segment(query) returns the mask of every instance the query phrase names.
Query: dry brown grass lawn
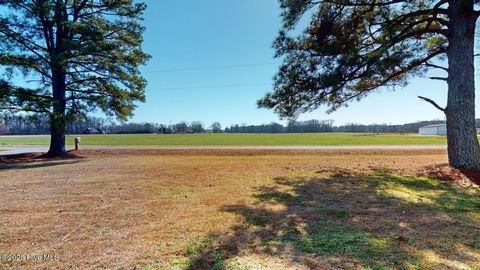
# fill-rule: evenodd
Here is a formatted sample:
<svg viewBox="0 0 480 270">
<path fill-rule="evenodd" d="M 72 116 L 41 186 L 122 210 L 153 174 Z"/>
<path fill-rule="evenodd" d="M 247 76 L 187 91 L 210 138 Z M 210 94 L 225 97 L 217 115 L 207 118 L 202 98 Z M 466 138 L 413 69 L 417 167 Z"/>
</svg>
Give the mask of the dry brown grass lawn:
<svg viewBox="0 0 480 270">
<path fill-rule="evenodd" d="M 0 163 L 0 256 L 19 254 L 16 262 L 0 257 L 0 268 L 7 269 L 334 269 L 480 269 L 480 192 L 474 188 L 463 188 L 421 177 L 413 176 L 431 166 L 447 162 L 443 151 L 361 151 L 347 152 L 303 151 L 92 151 L 80 153 L 87 158 L 50 161 Z M 33 260 L 24 256 L 52 254 L 56 260 Z"/>
</svg>

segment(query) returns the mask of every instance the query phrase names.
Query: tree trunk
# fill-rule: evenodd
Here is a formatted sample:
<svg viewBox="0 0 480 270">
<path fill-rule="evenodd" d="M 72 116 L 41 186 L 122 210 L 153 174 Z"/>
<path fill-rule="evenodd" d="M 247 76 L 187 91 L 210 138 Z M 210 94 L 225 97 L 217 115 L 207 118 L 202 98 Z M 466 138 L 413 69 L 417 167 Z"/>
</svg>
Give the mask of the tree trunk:
<svg viewBox="0 0 480 270">
<path fill-rule="evenodd" d="M 65 117 L 66 105 L 65 95 L 66 91 L 65 78 L 65 72 L 60 72 L 57 70 L 55 70 L 51 73 L 53 74 L 52 87 L 54 102 L 53 108 L 53 112 L 50 116 L 50 125 L 51 135 L 50 148 L 47 154 L 49 156 L 60 156 L 66 153 L 65 144 L 65 133 L 66 121 Z"/>
<path fill-rule="evenodd" d="M 60 156 L 66 153 L 65 145 L 66 115 L 66 77 L 67 63 L 64 57 L 64 41 L 67 36 L 64 30 L 65 22 L 69 18 L 65 17 L 66 12 L 66 8 L 62 1 L 55 1 L 55 11 L 54 20 L 56 28 L 55 35 L 56 44 L 52 53 L 51 51 L 51 64 L 53 104 L 53 110 L 50 116 L 51 139 L 50 148 L 47 155 L 52 156 Z"/>
<path fill-rule="evenodd" d="M 63 122 L 59 119 L 55 119 L 55 118 L 52 114 L 50 121 L 50 128 L 51 134 L 50 147 L 47 155 L 50 156 L 60 156 L 66 153 L 65 144 L 65 131 L 64 133 L 65 127 L 65 123 Z"/>
<path fill-rule="evenodd" d="M 480 169 L 480 146 L 477 136 L 475 118 L 475 93 L 474 45 L 476 17 L 473 11 L 473 1 L 469 4 L 463 0 L 454 0 L 450 2 L 449 12 L 450 21 L 448 43 L 448 60 L 449 64 L 448 73 L 448 100 L 445 112 L 447 117 L 447 128 L 448 154 L 450 165 L 457 168 L 471 168 Z"/>
</svg>

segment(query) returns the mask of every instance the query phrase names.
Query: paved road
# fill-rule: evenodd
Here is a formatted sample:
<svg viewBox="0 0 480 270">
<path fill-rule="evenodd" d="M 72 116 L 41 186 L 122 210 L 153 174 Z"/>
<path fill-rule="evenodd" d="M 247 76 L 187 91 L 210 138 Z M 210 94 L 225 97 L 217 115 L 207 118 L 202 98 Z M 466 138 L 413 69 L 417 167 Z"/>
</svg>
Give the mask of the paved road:
<svg viewBox="0 0 480 270">
<path fill-rule="evenodd" d="M 445 150 L 447 145 L 374 145 L 372 146 L 81 146 L 81 149 L 88 150 L 136 150 L 140 149 L 151 150 Z M 0 155 L 7 155 L 28 153 L 47 152 L 49 147 L 39 146 L 10 146 L 8 147 L 0 147 Z M 67 147 L 69 151 L 73 147 Z"/>
</svg>

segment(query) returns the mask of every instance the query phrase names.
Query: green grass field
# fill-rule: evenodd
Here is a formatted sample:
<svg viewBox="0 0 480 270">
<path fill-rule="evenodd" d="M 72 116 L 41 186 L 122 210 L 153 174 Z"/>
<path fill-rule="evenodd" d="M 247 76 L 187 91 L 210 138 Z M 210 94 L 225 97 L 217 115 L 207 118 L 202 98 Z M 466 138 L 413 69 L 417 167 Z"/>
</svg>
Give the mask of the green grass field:
<svg viewBox="0 0 480 270">
<path fill-rule="evenodd" d="M 79 135 L 67 137 L 67 144 L 72 145 L 74 137 L 78 136 L 82 138 L 81 145 L 148 145 L 171 146 L 212 146 L 216 145 L 221 146 L 332 146 L 375 145 L 437 145 L 446 144 L 446 138 L 441 136 L 421 136 L 414 134 L 403 135 L 399 134 L 363 134 L 341 133 L 309 133 L 305 134 L 186 134 L 164 135 L 147 134 L 137 135 Z M 9 137 L 0 137 L 0 146 L 19 145 L 48 145 L 49 141 L 49 136 Z"/>
</svg>

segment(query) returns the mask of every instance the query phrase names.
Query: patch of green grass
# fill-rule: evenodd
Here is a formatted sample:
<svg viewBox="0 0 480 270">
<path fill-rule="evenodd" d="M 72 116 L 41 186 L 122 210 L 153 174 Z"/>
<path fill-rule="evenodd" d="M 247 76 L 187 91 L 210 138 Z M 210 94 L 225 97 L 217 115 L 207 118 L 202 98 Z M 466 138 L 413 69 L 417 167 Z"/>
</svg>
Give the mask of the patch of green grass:
<svg viewBox="0 0 480 270">
<path fill-rule="evenodd" d="M 216 145 L 223 146 L 332 146 L 379 145 L 441 145 L 446 144 L 446 138 L 441 136 L 421 136 L 414 134 L 403 135 L 399 134 L 370 134 L 340 133 L 304 133 L 302 134 L 185 134 L 163 135 L 148 134 L 128 135 L 75 135 L 67 136 L 66 140 L 69 145 L 73 145 L 73 138 L 80 136 L 82 139 L 81 145 L 133 145 L 184 146 L 212 146 Z M 0 138 L 0 145 L 48 145 L 50 138 L 45 136 L 9 137 L 4 136 Z"/>
<path fill-rule="evenodd" d="M 175 269 L 188 269 L 190 265 L 190 261 L 186 258 L 179 260 L 174 260 L 172 261 L 170 266 Z"/>
<path fill-rule="evenodd" d="M 256 226 L 265 226 L 267 225 L 269 221 L 266 217 L 259 215 L 251 214 L 253 215 L 246 216 L 246 219 L 247 217 L 249 223 Z"/>
<path fill-rule="evenodd" d="M 264 202 L 269 202 L 267 201 L 274 202 L 294 202 L 301 203 L 308 199 L 303 196 L 296 195 L 285 192 L 279 192 L 277 193 L 261 193 L 253 195 L 255 197 L 260 200 Z"/>
<path fill-rule="evenodd" d="M 310 225 L 309 228 L 310 233 L 302 236 L 300 240 L 296 244 L 300 250 L 309 253 L 332 255 L 347 255 L 359 258 L 364 261 L 377 260 L 382 254 L 382 250 L 385 246 L 386 241 L 383 239 L 376 238 L 364 232 L 354 228 L 350 228 L 338 223 L 328 222 L 317 222 Z"/>
<path fill-rule="evenodd" d="M 197 258 L 212 250 L 213 247 L 217 240 L 213 237 L 207 237 L 197 242 L 193 243 L 186 248 L 185 254 L 190 260 L 181 261 L 181 263 L 176 265 L 181 267 L 181 269 L 199 269 L 192 266 Z M 211 252 L 213 258 L 209 264 L 209 269 L 215 270 L 219 270 L 223 269 L 224 263 L 224 259 L 226 256 L 226 251 L 219 249 Z"/>
<path fill-rule="evenodd" d="M 215 243 L 215 239 L 212 237 L 208 237 L 196 242 L 195 242 L 188 246 L 187 247 L 184 254 L 190 257 L 199 256 L 197 255 L 201 254 L 207 250 Z"/>
<path fill-rule="evenodd" d="M 341 208 L 338 209 L 326 207 L 320 207 L 316 210 L 320 213 L 329 216 L 331 216 L 339 218 L 343 218 L 351 216 L 351 212 L 349 210 Z"/>
<path fill-rule="evenodd" d="M 427 208 L 433 211 L 440 211 L 453 214 L 470 213 L 480 213 L 480 197 L 478 193 L 475 189 L 467 189 L 452 185 L 446 182 L 440 182 L 436 180 L 423 177 L 410 177 L 395 175 L 386 175 L 382 173 L 376 176 L 383 178 L 380 191 L 385 196 L 384 200 L 395 199 L 401 199 L 403 204 L 409 204 L 413 203 Z"/>
</svg>

